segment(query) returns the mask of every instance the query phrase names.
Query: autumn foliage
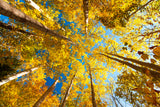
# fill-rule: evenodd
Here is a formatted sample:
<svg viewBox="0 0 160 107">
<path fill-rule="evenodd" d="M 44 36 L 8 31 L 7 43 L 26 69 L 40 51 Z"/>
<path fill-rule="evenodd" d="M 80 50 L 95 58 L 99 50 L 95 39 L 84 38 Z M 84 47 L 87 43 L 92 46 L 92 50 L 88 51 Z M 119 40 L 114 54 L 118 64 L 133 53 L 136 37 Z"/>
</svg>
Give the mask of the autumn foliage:
<svg viewBox="0 0 160 107">
<path fill-rule="evenodd" d="M 5 107 L 26 107 L 30 106 L 39 107 L 91 107 L 109 107 L 113 106 L 117 107 L 122 106 L 127 102 L 128 106 L 132 106 L 139 107 L 143 106 L 150 107 L 160 107 L 160 26 L 160 0 L 42 0 L 0 0 L 0 93 L 0 106 Z"/>
</svg>

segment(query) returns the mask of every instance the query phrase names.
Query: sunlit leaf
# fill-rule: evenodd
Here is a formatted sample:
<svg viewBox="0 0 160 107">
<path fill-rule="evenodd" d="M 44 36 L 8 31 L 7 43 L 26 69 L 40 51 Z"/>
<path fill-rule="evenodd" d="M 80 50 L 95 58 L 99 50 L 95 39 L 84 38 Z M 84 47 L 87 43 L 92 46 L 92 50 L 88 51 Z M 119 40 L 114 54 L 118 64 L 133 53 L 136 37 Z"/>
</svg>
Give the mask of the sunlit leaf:
<svg viewBox="0 0 160 107">
<path fill-rule="evenodd" d="M 156 63 L 156 60 L 152 59 L 151 58 L 151 63 Z"/>
<path fill-rule="evenodd" d="M 160 57 L 160 47 L 155 47 L 157 48 L 153 49 L 153 53 L 159 57 Z"/>
<path fill-rule="evenodd" d="M 149 58 L 149 55 L 145 54 L 142 54 L 141 57 L 144 61 L 145 60 Z"/>
</svg>

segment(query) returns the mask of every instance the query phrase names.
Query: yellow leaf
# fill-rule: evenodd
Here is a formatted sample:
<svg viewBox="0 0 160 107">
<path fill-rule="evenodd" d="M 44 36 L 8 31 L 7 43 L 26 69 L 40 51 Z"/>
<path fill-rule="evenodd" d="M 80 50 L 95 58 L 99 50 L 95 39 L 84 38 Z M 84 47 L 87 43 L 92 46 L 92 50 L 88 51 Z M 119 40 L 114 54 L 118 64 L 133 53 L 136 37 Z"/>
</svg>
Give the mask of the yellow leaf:
<svg viewBox="0 0 160 107">
<path fill-rule="evenodd" d="M 65 45 L 62 45 L 62 48 L 65 48 Z"/>
<path fill-rule="evenodd" d="M 98 43 L 98 41 L 99 40 L 95 39 L 95 43 Z"/>
</svg>

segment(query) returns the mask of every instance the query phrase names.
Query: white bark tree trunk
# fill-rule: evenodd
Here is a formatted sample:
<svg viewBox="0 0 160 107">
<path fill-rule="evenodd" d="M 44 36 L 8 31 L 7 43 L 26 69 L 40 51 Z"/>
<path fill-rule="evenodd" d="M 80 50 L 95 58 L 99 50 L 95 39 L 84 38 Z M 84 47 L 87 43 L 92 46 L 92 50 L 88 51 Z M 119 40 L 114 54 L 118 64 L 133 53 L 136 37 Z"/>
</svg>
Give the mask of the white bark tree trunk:
<svg viewBox="0 0 160 107">
<path fill-rule="evenodd" d="M 89 1 L 87 0 L 83 0 L 83 7 L 84 11 L 85 23 L 85 34 L 87 38 L 88 36 L 88 5 Z"/>
<path fill-rule="evenodd" d="M 76 75 L 77 72 L 77 70 L 71 80 L 70 84 L 66 91 L 64 98 L 62 101 L 62 102 L 59 107 L 64 107 L 65 105 L 66 100 L 69 94 L 70 90 L 72 86 L 73 81 Z"/>
<path fill-rule="evenodd" d="M 47 27 L 41 23 L 36 20 L 35 20 L 29 16 L 17 9 L 9 4 L 2 0 L 0 0 L 0 14 L 7 16 L 16 20 L 20 22 L 30 26 L 43 32 L 46 34 L 47 33 L 58 38 L 60 38 L 66 40 L 67 40 L 67 41 L 72 43 L 71 40 L 70 40 L 64 36 L 61 35 L 52 30 L 51 30 Z"/>
<path fill-rule="evenodd" d="M 1 81 L 0 82 L 0 86 L 4 84 L 17 78 L 25 75 L 30 73 L 35 70 L 39 68 L 40 67 L 37 67 L 30 69 L 23 72 L 18 73 L 13 76 L 10 77 Z"/>
<path fill-rule="evenodd" d="M 49 15 L 46 14 L 46 16 L 44 12 L 34 1 L 30 0 L 24 0 L 27 2 L 34 8 L 40 12 L 49 19 L 53 21 L 54 20 L 50 18 Z M 64 31 L 66 30 L 64 28 L 60 28 Z M 54 23 L 59 24 L 57 22 Z"/>
<path fill-rule="evenodd" d="M 92 99 L 92 103 L 93 107 L 97 107 L 95 99 L 95 95 L 93 83 L 92 74 L 91 69 L 89 64 L 88 63 L 89 71 L 90 78 L 91 86 L 91 91 Z"/>
</svg>

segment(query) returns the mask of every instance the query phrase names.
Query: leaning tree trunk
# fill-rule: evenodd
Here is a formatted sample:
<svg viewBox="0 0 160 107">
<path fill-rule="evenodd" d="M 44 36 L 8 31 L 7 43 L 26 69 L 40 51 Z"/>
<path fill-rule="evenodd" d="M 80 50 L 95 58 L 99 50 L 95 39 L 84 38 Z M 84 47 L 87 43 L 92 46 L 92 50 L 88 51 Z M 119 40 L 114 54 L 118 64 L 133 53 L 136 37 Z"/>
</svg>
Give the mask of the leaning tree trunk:
<svg viewBox="0 0 160 107">
<path fill-rule="evenodd" d="M 35 70 L 39 68 L 40 67 L 34 67 L 36 68 L 29 69 L 25 71 L 15 74 L 15 75 L 1 81 L 0 82 L 0 86 L 4 84 L 17 78 L 30 73 Z"/>
<path fill-rule="evenodd" d="M 49 93 L 55 89 L 55 87 L 59 80 L 57 78 L 56 80 L 50 87 L 39 99 L 33 106 L 34 107 L 39 107 L 40 105 L 44 100 Z"/>
<path fill-rule="evenodd" d="M 113 58 L 107 55 L 100 53 L 100 55 L 102 55 L 106 57 L 114 60 L 121 63 L 126 65 L 132 68 L 132 69 L 136 69 L 135 70 L 140 72 L 146 74 L 146 70 L 148 70 L 146 68 L 137 66 L 125 61 L 120 60 L 116 58 Z M 150 77 L 151 76 L 155 78 L 155 79 L 159 79 L 160 77 L 160 72 L 152 71 L 154 70 L 149 70 Z"/>
<path fill-rule="evenodd" d="M 89 71 L 90 78 L 91 86 L 91 91 L 92 99 L 92 103 L 93 107 L 98 107 L 96 105 L 95 96 L 93 83 L 91 70 L 90 65 L 88 63 Z"/>
<path fill-rule="evenodd" d="M 44 16 L 53 21 L 54 20 L 50 18 L 49 15 L 46 14 L 46 16 L 43 10 L 33 1 L 31 0 L 24 0 L 27 2 L 34 8 L 43 14 L 43 16 Z M 60 28 L 64 31 L 66 30 L 64 28 Z M 54 23 L 59 24 L 57 22 Z"/>
<path fill-rule="evenodd" d="M 123 107 L 123 106 L 119 100 L 115 97 L 114 97 L 120 105 L 122 107 Z"/>
<path fill-rule="evenodd" d="M 21 33 L 30 35 L 34 35 L 34 34 L 21 29 L 16 28 L 13 26 L 7 24 L 0 21 L 0 27 L 11 30 L 16 31 Z"/>
<path fill-rule="evenodd" d="M 77 107 L 79 98 L 80 98 L 80 94 L 79 93 L 75 102 L 75 107 Z"/>
<path fill-rule="evenodd" d="M 126 58 L 122 56 L 110 53 L 105 53 L 107 54 L 121 58 L 125 60 L 127 60 L 138 64 L 146 67 L 147 68 L 148 67 L 158 71 L 160 71 L 160 66 L 150 63 L 148 63 L 136 60 L 137 59 L 127 58 Z"/>
<path fill-rule="evenodd" d="M 140 10 L 144 8 L 146 6 L 153 1 L 155 0 L 151 0 L 149 1 L 145 4 L 141 6 L 141 7 L 131 14 L 130 15 L 129 17 L 133 16 L 135 14 Z"/>
<path fill-rule="evenodd" d="M 64 36 L 61 35 L 52 30 L 51 30 L 47 27 L 41 23 L 36 20 L 35 20 L 29 16 L 19 10 L 7 3 L 2 0 L 0 0 L 0 14 L 7 16 L 16 20 L 23 23 L 28 25 L 32 27 L 45 33 L 46 35 L 47 33 L 58 38 L 60 38 L 66 40 L 67 40 L 67 41 L 72 43 L 71 40 L 70 40 Z"/>
<path fill-rule="evenodd" d="M 116 107 L 118 107 L 118 105 L 113 95 L 112 94 L 112 98 L 114 102 Z"/>
<path fill-rule="evenodd" d="M 42 13 L 44 12 L 41 10 L 41 9 L 34 1 L 30 0 L 26 0 L 24 1 L 30 4 L 28 5 L 30 5 L 37 10 Z"/>
<path fill-rule="evenodd" d="M 64 107 L 65 105 L 66 100 L 69 94 L 70 90 L 72 86 L 73 81 L 76 75 L 77 72 L 77 70 L 71 80 L 70 84 L 66 91 L 65 95 L 62 101 L 62 102 L 59 107 Z"/>
<path fill-rule="evenodd" d="M 88 36 L 88 5 L 89 1 L 87 0 L 83 0 L 83 7 L 84 11 L 85 23 L 85 34 L 87 38 Z"/>
</svg>

